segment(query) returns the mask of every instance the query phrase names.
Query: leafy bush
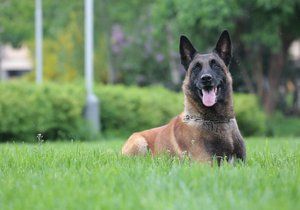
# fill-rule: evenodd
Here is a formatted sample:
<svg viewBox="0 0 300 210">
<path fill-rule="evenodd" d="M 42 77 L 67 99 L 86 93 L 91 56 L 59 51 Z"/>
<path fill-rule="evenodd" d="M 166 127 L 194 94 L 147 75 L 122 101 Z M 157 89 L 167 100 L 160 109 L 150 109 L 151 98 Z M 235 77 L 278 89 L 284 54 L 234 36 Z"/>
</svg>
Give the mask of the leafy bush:
<svg viewBox="0 0 300 210">
<path fill-rule="evenodd" d="M 101 119 L 104 131 L 111 132 L 115 134 L 124 134 L 128 135 L 132 132 L 159 126 L 167 122 L 172 118 L 183 110 L 183 96 L 169 91 L 162 87 L 150 87 L 146 88 L 132 87 L 127 87 L 118 85 L 116 86 L 100 86 L 96 88 L 96 93 L 101 100 Z"/>
<path fill-rule="evenodd" d="M 112 86 L 99 86 L 96 91 L 97 95 L 101 98 L 102 120 L 103 129 L 112 133 L 125 134 L 127 135 L 135 131 L 138 131 L 162 125 L 183 111 L 183 95 L 171 92 L 161 87 L 140 88 L 136 87 Z M 239 126 L 244 136 L 255 135 L 260 135 L 265 133 L 266 127 L 266 117 L 260 107 L 257 99 L 254 95 L 244 94 L 236 94 L 234 99 L 236 115 Z"/>
<path fill-rule="evenodd" d="M 0 140 L 17 140 L 36 139 L 36 135 L 40 133 L 47 139 L 65 139 L 82 138 L 87 135 L 87 128 L 81 116 L 84 100 L 82 92 L 75 86 L 64 85 L 63 87 L 52 84 L 38 85 L 17 82 L 0 84 Z"/>
<path fill-rule="evenodd" d="M 260 106 L 257 98 L 255 95 L 247 94 L 235 94 L 234 99 L 234 103 L 236 116 L 238 124 L 239 127 L 243 135 L 247 136 L 260 135 L 265 134 L 266 130 L 266 117 Z"/>
<path fill-rule="evenodd" d="M 47 83 L 42 85 L 38 85 L 17 81 L 18 82 L 0 83 L 0 140 L 18 140 L 35 139 L 38 133 L 42 133 L 46 139 L 89 139 L 89 125 L 83 120 L 82 113 L 84 108 L 85 96 L 82 84 L 62 85 Z M 133 132 L 162 125 L 178 114 L 183 110 L 183 95 L 169 91 L 161 87 L 150 87 L 146 88 L 132 87 L 126 87 L 121 85 L 111 86 L 100 85 L 95 87 L 95 92 L 101 100 L 101 117 L 102 129 L 105 134 L 120 135 L 128 135 Z M 238 122 L 241 130 L 244 135 L 252 135 L 263 134 L 265 131 L 265 117 L 258 104 L 255 96 L 238 94 L 235 98 L 235 106 Z"/>
</svg>

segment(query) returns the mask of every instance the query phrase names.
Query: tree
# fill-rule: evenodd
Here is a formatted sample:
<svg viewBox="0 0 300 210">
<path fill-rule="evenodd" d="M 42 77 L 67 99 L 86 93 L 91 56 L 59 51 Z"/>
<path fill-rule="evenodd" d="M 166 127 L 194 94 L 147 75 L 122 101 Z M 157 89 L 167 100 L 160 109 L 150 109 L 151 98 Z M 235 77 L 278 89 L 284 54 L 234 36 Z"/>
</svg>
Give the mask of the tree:
<svg viewBox="0 0 300 210">
<path fill-rule="evenodd" d="M 0 43 L 10 43 L 17 48 L 24 40 L 28 40 L 33 36 L 34 30 L 34 1 L 18 0 L 2 0 L 0 10 Z"/>
<path fill-rule="evenodd" d="M 180 86 L 180 80 L 184 75 L 178 56 L 178 40 L 181 34 L 185 34 L 199 47 L 199 51 L 203 52 L 211 50 L 220 32 L 224 29 L 229 29 L 234 45 L 234 58 L 230 68 L 235 80 L 234 86 L 236 90 L 254 93 L 258 95 L 266 111 L 271 115 L 280 105 L 283 100 L 279 90 L 289 82 L 295 83 L 295 110 L 297 106 L 300 89 L 297 70 L 291 71 L 287 74 L 290 65 L 287 51 L 292 41 L 300 37 L 300 8 L 298 0 L 275 1 L 263 0 L 248 1 L 244 0 L 215 1 L 207 0 L 196 1 L 192 0 L 165 0 L 145 1 L 131 0 L 127 1 L 115 0 L 95 1 L 95 73 L 98 81 L 116 83 L 147 85 L 157 83 L 176 89 Z M 52 67 L 57 69 L 55 78 L 63 78 L 57 75 L 69 69 L 75 70 L 80 78 L 83 70 L 83 32 L 83 1 L 53 0 L 43 0 L 44 16 L 44 38 L 50 42 L 62 43 L 63 38 L 67 40 L 66 46 L 51 48 L 50 56 L 45 56 L 46 60 L 55 58 L 59 64 Z M 33 23 L 34 5 L 26 0 L 2 0 L 0 11 L 0 23 L 2 27 L 1 42 L 11 42 L 15 47 L 26 41 L 33 39 Z M 71 65 L 60 65 L 67 60 Z"/>
<path fill-rule="evenodd" d="M 287 51 L 292 41 L 299 37 L 300 33 L 300 28 L 295 26 L 299 25 L 300 21 L 299 12 L 299 1 L 293 0 L 285 1 L 284 4 L 279 1 L 258 0 L 254 1 L 238 0 L 240 1 L 213 1 L 205 0 L 201 1 L 185 0 L 177 0 L 175 1 L 156 1 L 154 4 L 156 9 L 154 14 L 157 20 L 157 28 L 162 28 L 173 24 L 177 24 L 177 30 L 173 32 L 175 37 L 179 37 L 179 32 L 183 31 L 202 49 L 213 47 L 213 41 L 219 32 L 225 28 L 229 29 L 233 38 L 235 46 L 235 56 L 233 74 L 238 72 L 242 75 L 248 91 L 257 93 L 259 95 L 264 107 L 268 114 L 272 114 L 278 103 L 279 86 L 282 81 L 282 73 L 287 61 Z"/>
</svg>

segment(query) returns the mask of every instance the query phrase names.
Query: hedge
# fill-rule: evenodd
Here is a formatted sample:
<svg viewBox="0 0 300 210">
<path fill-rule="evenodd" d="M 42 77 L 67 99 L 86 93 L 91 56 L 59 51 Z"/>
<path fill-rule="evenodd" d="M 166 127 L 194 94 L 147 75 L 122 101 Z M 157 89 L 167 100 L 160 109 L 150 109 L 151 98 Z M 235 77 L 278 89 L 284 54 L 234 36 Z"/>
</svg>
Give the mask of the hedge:
<svg viewBox="0 0 300 210">
<path fill-rule="evenodd" d="M 239 127 L 243 135 L 248 136 L 261 135 L 265 135 L 266 129 L 266 116 L 259 105 L 258 99 L 255 95 L 251 94 L 235 94 L 234 99 L 234 107 L 238 124 Z"/>
<path fill-rule="evenodd" d="M 41 133 L 45 139 L 61 139 L 74 140 L 78 139 L 82 140 L 91 138 L 89 127 L 82 117 L 85 99 L 85 93 L 81 83 L 79 84 L 62 85 L 51 83 L 46 83 L 42 85 L 37 85 L 25 82 L 16 81 L 0 83 L 0 141 L 35 140 L 37 135 Z M 128 135 L 132 132 L 159 126 L 167 122 L 173 117 L 182 111 L 183 107 L 183 95 L 166 90 L 162 87 L 149 87 L 145 88 L 133 87 L 127 87 L 120 85 L 113 86 L 105 85 L 99 85 L 95 87 L 95 93 L 101 100 L 101 119 L 102 129 L 104 134 L 118 135 Z M 250 95 L 243 95 L 239 94 L 235 96 L 236 112 L 240 128 L 244 135 L 252 135 L 263 134 L 265 131 L 265 117 L 259 106 L 255 97 Z"/>
<path fill-rule="evenodd" d="M 5 83 L 1 83 L 0 88 L 0 139 L 5 141 L 10 140 L 30 140 L 36 138 L 37 134 L 41 133 L 44 137 L 44 139 L 82 138 L 89 133 L 81 116 L 84 103 L 84 96 L 83 92 L 73 86 L 66 85 L 62 86 L 51 84 L 37 85 L 21 82 L 17 82 Z"/>
</svg>

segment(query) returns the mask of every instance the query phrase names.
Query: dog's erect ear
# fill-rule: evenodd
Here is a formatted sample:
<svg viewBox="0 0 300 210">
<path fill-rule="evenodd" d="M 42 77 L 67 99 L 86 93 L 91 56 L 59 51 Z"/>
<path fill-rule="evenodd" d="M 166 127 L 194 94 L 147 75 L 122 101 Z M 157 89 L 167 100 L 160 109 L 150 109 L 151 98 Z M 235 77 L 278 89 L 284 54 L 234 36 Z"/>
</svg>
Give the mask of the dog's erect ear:
<svg viewBox="0 0 300 210">
<path fill-rule="evenodd" d="M 220 37 L 217 43 L 214 51 L 215 51 L 224 62 L 226 65 L 227 67 L 230 63 L 231 57 L 231 42 L 229 34 L 227 30 L 224 30 L 220 36 Z"/>
<path fill-rule="evenodd" d="M 197 51 L 196 50 L 193 46 L 192 44 L 187 37 L 182 35 L 180 38 L 180 47 L 179 45 L 180 51 L 181 63 L 184 67 L 187 71 L 190 63 L 193 59 Z"/>
</svg>

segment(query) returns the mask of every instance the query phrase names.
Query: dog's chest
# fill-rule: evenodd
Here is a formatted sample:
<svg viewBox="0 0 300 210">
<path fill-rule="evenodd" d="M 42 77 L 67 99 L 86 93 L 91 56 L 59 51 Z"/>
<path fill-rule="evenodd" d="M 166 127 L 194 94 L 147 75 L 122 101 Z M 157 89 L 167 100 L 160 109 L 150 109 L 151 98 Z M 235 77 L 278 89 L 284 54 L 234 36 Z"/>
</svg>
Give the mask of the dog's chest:
<svg viewBox="0 0 300 210">
<path fill-rule="evenodd" d="M 188 152 L 189 155 L 194 159 L 203 161 L 204 160 L 210 160 L 215 157 L 219 164 L 220 163 L 222 159 L 227 159 L 228 157 L 228 161 L 233 155 L 234 147 L 231 139 L 216 138 L 212 138 L 212 136 L 208 137 L 209 136 L 199 136 L 195 138 L 195 135 L 193 139 L 192 137 L 191 143 L 187 142 L 184 147 L 183 144 L 180 145 L 182 150 Z"/>
<path fill-rule="evenodd" d="M 225 156 L 229 158 L 230 157 L 233 155 L 233 151 L 234 149 L 232 141 L 229 140 L 231 139 L 226 139 L 216 138 L 214 139 L 203 139 L 204 146 L 206 151 L 210 156 L 220 158 L 225 157 Z"/>
<path fill-rule="evenodd" d="M 231 123 L 227 124 L 222 124 L 206 123 L 202 125 L 199 133 L 198 140 L 203 143 L 202 144 L 204 150 L 212 157 L 214 157 L 214 156 L 218 158 L 223 157 L 231 157 L 233 154 L 234 147 L 233 145 L 233 141 L 231 133 L 232 127 Z"/>
</svg>

